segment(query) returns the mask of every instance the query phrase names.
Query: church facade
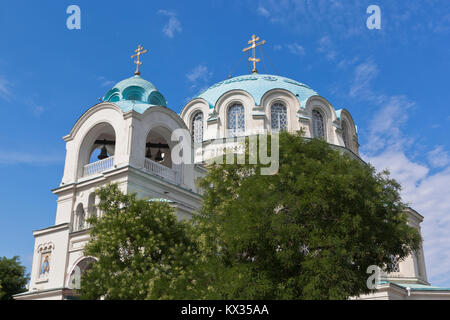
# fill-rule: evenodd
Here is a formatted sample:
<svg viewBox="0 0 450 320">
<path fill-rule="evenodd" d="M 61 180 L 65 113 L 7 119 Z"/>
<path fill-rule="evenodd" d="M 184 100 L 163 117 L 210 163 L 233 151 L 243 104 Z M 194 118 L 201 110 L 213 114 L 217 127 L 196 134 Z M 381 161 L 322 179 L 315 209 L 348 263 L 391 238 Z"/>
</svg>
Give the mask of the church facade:
<svg viewBox="0 0 450 320">
<path fill-rule="evenodd" d="M 66 155 L 64 172 L 60 185 L 52 191 L 57 195 L 57 207 L 54 225 L 33 232 L 35 244 L 29 291 L 14 297 L 19 300 L 47 300 L 68 299 L 72 297 L 73 280 L 79 270 L 85 270 L 95 257 L 85 257 L 82 250 L 89 240 L 89 226 L 85 220 L 92 215 L 101 215 L 96 208 L 98 201 L 94 193 L 97 188 L 110 183 L 117 183 L 123 192 L 137 194 L 152 201 L 169 201 L 175 208 L 180 219 L 189 218 L 201 205 L 201 192 L 194 182 L 207 173 L 201 162 L 218 154 L 213 147 L 218 140 L 284 130 L 291 132 L 303 131 L 306 138 L 322 138 L 338 150 L 359 158 L 359 149 L 357 128 L 349 111 L 345 109 L 335 109 L 327 100 L 305 84 L 281 76 L 257 74 L 255 67 L 252 74 L 227 79 L 212 86 L 187 103 L 179 115 L 169 108 L 165 98 L 154 85 L 139 75 L 139 55 L 143 52 L 141 47 L 137 51 L 138 62 L 135 76 L 120 82 L 107 92 L 102 101 L 85 112 L 63 139 L 66 143 Z M 409 299 L 450 298 L 450 289 L 433 287 L 428 283 L 423 249 L 398 263 L 397 271 L 383 277 L 375 294 L 359 298 L 370 299 Z M 171 152 L 178 141 L 173 141 L 172 136 L 175 130 L 186 133 L 181 137 L 185 141 L 193 141 L 192 162 L 179 164 L 172 158 Z M 419 230 L 423 217 L 412 209 L 407 209 L 409 223 Z"/>
</svg>

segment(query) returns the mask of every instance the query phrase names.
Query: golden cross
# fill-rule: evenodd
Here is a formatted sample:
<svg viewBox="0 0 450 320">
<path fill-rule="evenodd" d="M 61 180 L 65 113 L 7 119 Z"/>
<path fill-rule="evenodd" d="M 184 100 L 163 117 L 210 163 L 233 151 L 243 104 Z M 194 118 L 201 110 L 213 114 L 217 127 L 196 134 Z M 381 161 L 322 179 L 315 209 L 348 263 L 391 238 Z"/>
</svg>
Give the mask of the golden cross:
<svg viewBox="0 0 450 320">
<path fill-rule="evenodd" d="M 251 46 L 244 49 L 243 48 L 243 52 L 246 52 L 252 49 L 252 57 L 249 57 L 249 61 L 252 62 L 253 62 L 253 66 L 252 73 L 257 73 L 256 64 L 256 63 L 261 61 L 260 60 L 259 58 L 256 58 L 256 47 L 262 45 L 263 45 L 267 42 L 264 40 L 262 40 L 262 41 L 258 43 L 256 42 L 260 40 L 260 38 L 255 36 L 256 35 L 252 35 L 252 39 L 248 41 L 248 44 L 251 44 Z"/>
<path fill-rule="evenodd" d="M 136 68 L 135 75 L 140 75 L 139 68 L 140 65 L 142 65 L 142 63 L 140 60 L 140 56 L 143 54 L 147 53 L 148 50 L 144 50 L 144 48 L 140 45 L 137 47 L 139 48 L 134 51 L 137 53 L 131 56 L 132 59 L 136 57 L 138 58 L 134 62 L 137 66 Z"/>
</svg>

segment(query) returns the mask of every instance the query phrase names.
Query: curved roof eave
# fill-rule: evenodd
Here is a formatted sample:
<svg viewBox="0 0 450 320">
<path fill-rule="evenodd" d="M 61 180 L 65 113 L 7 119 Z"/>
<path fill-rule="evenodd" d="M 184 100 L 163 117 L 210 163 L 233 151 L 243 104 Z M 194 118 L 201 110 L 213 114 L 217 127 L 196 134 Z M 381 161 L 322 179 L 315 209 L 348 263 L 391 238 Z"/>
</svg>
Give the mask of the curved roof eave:
<svg viewBox="0 0 450 320">
<path fill-rule="evenodd" d="M 303 106 L 310 97 L 319 94 L 305 84 L 286 78 L 278 76 L 253 74 L 253 75 L 240 76 L 222 81 L 215 84 L 206 90 L 199 94 L 196 98 L 201 98 L 207 101 L 210 106 L 214 107 L 221 96 L 230 91 L 237 90 L 241 90 L 246 92 L 253 97 L 256 105 L 260 105 L 262 97 L 269 91 L 276 89 L 289 91 L 299 100 L 300 106 Z"/>
</svg>

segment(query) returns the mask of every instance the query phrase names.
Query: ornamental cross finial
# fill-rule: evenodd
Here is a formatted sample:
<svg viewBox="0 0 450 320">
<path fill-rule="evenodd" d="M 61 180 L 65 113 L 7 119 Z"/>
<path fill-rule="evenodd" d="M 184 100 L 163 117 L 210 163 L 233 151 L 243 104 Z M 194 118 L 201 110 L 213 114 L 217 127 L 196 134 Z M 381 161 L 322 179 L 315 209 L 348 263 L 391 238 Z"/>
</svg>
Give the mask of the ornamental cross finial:
<svg viewBox="0 0 450 320">
<path fill-rule="evenodd" d="M 133 62 L 136 64 L 136 68 L 135 75 L 140 75 L 139 66 L 143 64 L 142 63 L 140 60 L 140 56 L 148 52 L 148 50 L 144 50 L 144 48 L 140 45 L 137 47 L 139 48 L 134 51 L 137 53 L 131 56 L 132 59 L 136 57 L 138 59 Z"/>
<path fill-rule="evenodd" d="M 255 36 L 256 35 L 252 35 L 252 39 L 248 41 L 248 44 L 251 44 L 251 46 L 244 49 L 243 48 L 243 52 L 246 52 L 252 49 L 252 57 L 249 57 L 249 61 L 252 62 L 253 62 L 253 66 L 252 73 L 257 73 L 256 64 L 256 63 L 261 61 L 260 60 L 259 58 L 256 58 L 256 47 L 262 45 L 263 45 L 267 42 L 264 40 L 262 40 L 262 41 L 258 43 L 256 42 L 260 40 L 260 38 Z"/>
</svg>

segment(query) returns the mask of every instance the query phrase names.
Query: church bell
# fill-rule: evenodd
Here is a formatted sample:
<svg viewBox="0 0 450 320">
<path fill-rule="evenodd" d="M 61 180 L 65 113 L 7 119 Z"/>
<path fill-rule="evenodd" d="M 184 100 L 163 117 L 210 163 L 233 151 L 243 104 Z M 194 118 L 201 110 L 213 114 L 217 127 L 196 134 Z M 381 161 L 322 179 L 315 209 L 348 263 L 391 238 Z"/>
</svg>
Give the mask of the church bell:
<svg viewBox="0 0 450 320">
<path fill-rule="evenodd" d="M 161 150 L 159 150 L 155 158 L 155 161 L 160 162 L 162 162 L 164 159 L 162 156 Z"/>
<path fill-rule="evenodd" d="M 101 152 L 99 156 L 98 157 L 99 160 L 103 160 L 107 158 L 108 158 L 107 150 L 105 145 L 104 145 L 101 150 Z"/>
<path fill-rule="evenodd" d="M 152 148 L 147 148 L 146 157 L 146 158 L 151 159 L 152 158 L 151 149 Z"/>
</svg>

